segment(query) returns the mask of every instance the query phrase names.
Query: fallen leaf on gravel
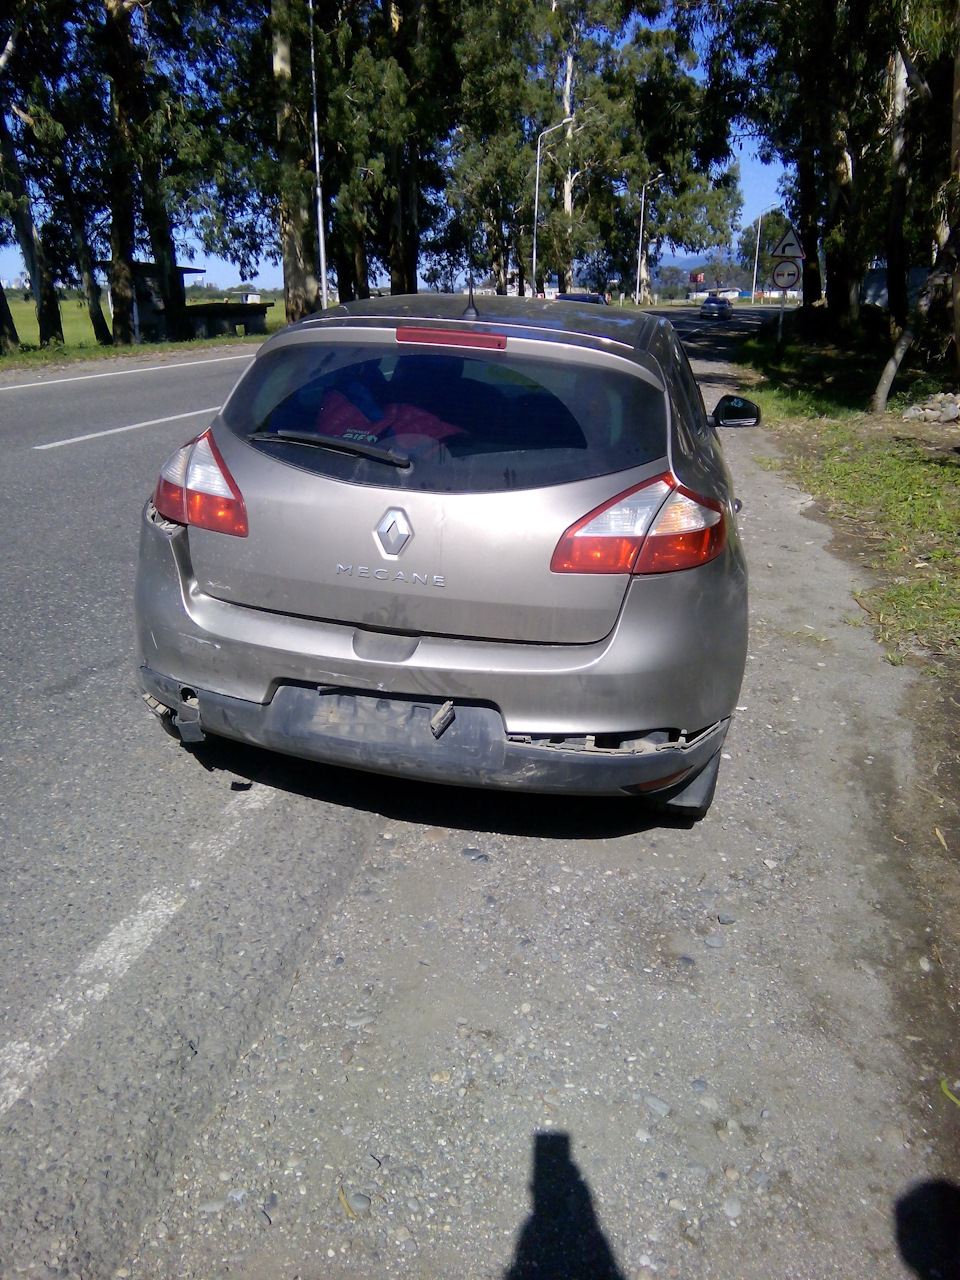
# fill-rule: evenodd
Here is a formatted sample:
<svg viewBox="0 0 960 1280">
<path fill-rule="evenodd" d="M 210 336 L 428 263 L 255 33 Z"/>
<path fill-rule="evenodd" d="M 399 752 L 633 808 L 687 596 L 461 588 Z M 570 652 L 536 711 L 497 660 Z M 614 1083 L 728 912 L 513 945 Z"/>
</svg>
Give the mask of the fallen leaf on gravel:
<svg viewBox="0 0 960 1280">
<path fill-rule="evenodd" d="M 351 1208 L 344 1193 L 342 1185 L 338 1189 L 338 1197 L 344 1208 L 351 1219 L 356 1219 L 357 1216 Z"/>
<path fill-rule="evenodd" d="M 939 841 L 943 847 L 945 851 L 948 851 L 948 847 L 944 837 L 942 833 L 938 827 L 934 827 L 935 833 Z"/>
<path fill-rule="evenodd" d="M 953 1102 L 960 1108 L 960 1100 L 951 1091 L 947 1084 L 946 1078 L 942 1078 L 940 1082 L 942 1092 Z"/>
</svg>

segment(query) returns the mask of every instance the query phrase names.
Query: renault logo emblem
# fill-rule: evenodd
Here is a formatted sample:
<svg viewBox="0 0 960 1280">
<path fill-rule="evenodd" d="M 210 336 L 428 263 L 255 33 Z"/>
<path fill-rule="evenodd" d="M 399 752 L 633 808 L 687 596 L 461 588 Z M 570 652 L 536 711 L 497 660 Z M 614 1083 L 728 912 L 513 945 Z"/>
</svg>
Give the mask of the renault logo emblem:
<svg viewBox="0 0 960 1280">
<path fill-rule="evenodd" d="M 397 508 L 391 508 L 385 513 L 376 529 L 376 537 L 385 556 L 393 559 L 397 558 L 413 535 L 413 530 L 404 511 Z"/>
</svg>

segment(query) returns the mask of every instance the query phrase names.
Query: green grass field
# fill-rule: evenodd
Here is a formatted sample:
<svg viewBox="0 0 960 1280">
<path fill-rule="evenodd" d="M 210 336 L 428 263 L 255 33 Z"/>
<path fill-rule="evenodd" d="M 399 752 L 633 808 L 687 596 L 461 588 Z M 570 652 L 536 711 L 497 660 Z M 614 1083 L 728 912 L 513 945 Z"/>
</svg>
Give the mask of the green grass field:
<svg viewBox="0 0 960 1280">
<path fill-rule="evenodd" d="M 61 301 L 61 319 L 63 328 L 64 354 L 77 355 L 104 350 L 97 346 L 85 301 L 70 297 Z M 22 294 L 15 294 L 10 290 L 7 298 L 22 347 L 39 349 L 39 332 L 33 299 L 24 301 Z M 284 312 L 282 300 L 278 300 L 267 312 L 267 330 L 271 333 L 284 325 Z M 109 324 L 110 318 L 105 307 L 105 315 Z M 230 339 L 218 339 L 221 343 Z"/>
</svg>

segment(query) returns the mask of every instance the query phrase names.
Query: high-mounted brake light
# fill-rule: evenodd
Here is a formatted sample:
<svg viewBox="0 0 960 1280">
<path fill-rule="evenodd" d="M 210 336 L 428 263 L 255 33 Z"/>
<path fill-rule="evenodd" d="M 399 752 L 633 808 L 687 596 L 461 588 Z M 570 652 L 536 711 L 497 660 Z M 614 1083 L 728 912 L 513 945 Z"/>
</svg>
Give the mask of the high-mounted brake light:
<svg viewBox="0 0 960 1280">
<path fill-rule="evenodd" d="M 592 511 L 565 531 L 550 560 L 553 573 L 649 574 L 691 568 L 703 564 L 719 555 L 726 543 L 726 523 L 720 503 L 693 494 L 682 487 L 671 473 L 665 473 L 621 494 Z"/>
<path fill-rule="evenodd" d="M 437 329 L 403 326 L 396 329 L 396 340 L 400 343 L 422 344 L 496 350 L 505 350 L 507 339 L 506 334 L 500 334 L 467 330 Z"/>
<path fill-rule="evenodd" d="M 241 493 L 222 458 L 211 434 L 208 430 L 193 441 L 189 442 L 168 459 L 161 469 L 153 501 L 159 514 L 171 521 L 241 537 L 249 536 L 245 505 Z"/>
</svg>

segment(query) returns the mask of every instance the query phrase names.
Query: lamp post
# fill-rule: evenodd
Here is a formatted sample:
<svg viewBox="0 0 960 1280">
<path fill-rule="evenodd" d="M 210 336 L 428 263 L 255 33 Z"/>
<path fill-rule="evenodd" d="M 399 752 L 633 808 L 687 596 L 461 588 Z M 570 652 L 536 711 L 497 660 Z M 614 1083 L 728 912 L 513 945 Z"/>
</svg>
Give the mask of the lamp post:
<svg viewBox="0 0 960 1280">
<path fill-rule="evenodd" d="M 320 163 L 317 94 L 314 36 L 314 13 L 313 0 L 308 0 L 313 126 L 315 177 L 315 190 L 322 305 L 325 310 L 328 305 L 328 292 L 325 241 Z"/>
<path fill-rule="evenodd" d="M 640 295 L 640 282 L 645 216 L 645 199 L 647 186 L 656 184 L 665 176 L 663 172 L 659 172 L 656 176 L 644 182 L 642 186 L 641 208 L 638 249 L 635 300 L 635 305 L 639 305 Z"/>
<path fill-rule="evenodd" d="M 757 233 L 755 251 L 755 257 L 751 295 L 751 305 L 755 299 L 758 268 L 759 251 L 762 220 L 763 215 L 770 212 L 779 206 L 770 206 L 759 213 L 757 220 Z"/>
<path fill-rule="evenodd" d="M 566 117 L 559 123 L 541 132 L 538 137 L 536 166 L 535 189 L 535 201 L 533 227 L 532 267 L 532 281 L 533 295 L 536 296 L 537 290 L 537 278 L 536 274 L 537 260 L 537 238 L 539 187 L 539 177 L 541 161 L 541 148 L 543 139 L 551 133 L 573 122 L 573 115 Z"/>
</svg>

